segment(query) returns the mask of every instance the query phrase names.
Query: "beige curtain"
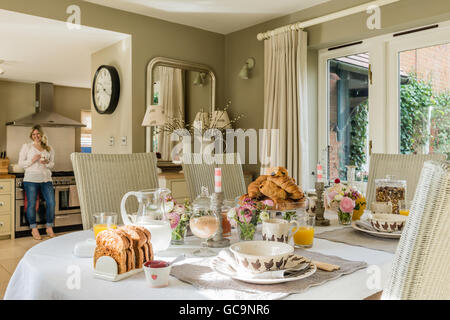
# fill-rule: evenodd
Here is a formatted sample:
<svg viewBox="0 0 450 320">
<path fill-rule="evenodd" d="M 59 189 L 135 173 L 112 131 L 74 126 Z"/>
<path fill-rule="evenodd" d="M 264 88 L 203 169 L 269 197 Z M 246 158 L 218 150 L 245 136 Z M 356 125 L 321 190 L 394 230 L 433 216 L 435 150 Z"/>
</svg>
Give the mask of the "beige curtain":
<svg viewBox="0 0 450 320">
<path fill-rule="evenodd" d="M 289 171 L 289 175 L 295 179 L 297 183 L 305 188 L 308 188 L 309 166 L 308 143 L 308 118 L 306 76 L 307 60 L 307 32 L 295 30 L 273 36 L 264 42 L 264 61 L 265 65 L 264 84 L 264 128 L 268 130 L 260 138 L 262 142 L 261 149 L 261 173 L 265 174 L 266 168 L 273 166 L 284 166 Z M 278 134 L 270 129 L 279 129 Z"/>
<path fill-rule="evenodd" d="M 175 118 L 180 118 L 184 119 L 185 113 L 184 70 L 168 67 L 160 67 L 160 87 L 159 104 L 163 106 L 164 113 L 167 120 Z M 163 132 L 158 134 L 158 150 L 161 154 L 163 160 L 171 160 L 171 153 L 172 149 L 178 142 L 170 140 L 170 134 Z"/>
</svg>

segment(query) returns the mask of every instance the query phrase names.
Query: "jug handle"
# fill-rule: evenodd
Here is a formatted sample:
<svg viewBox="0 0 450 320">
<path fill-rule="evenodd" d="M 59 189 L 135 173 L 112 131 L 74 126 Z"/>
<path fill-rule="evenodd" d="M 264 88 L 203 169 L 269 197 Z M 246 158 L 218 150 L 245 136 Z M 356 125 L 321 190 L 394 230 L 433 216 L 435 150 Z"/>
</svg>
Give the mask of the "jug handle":
<svg viewBox="0 0 450 320">
<path fill-rule="evenodd" d="M 296 220 L 292 220 L 291 219 L 290 224 L 295 223 L 296 227 L 295 230 L 290 232 L 289 235 L 289 241 L 295 233 L 299 230 L 300 226 L 298 221 Z"/>
<path fill-rule="evenodd" d="M 130 220 L 128 216 L 128 212 L 126 210 L 126 206 L 125 208 L 126 201 L 129 196 L 133 196 L 137 197 L 137 196 L 136 192 L 132 191 L 130 191 L 123 196 L 121 203 L 121 214 L 123 222 L 126 225 L 131 225 L 133 224 Z"/>
</svg>

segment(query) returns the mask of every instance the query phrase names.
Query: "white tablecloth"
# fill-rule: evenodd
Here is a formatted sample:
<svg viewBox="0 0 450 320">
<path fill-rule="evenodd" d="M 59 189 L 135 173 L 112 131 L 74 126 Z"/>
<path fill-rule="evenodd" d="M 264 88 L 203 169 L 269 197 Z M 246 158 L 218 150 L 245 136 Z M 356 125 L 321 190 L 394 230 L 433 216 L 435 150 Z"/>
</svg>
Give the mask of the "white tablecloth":
<svg viewBox="0 0 450 320">
<path fill-rule="evenodd" d="M 72 251 L 76 243 L 94 237 L 92 229 L 87 231 L 74 232 L 45 241 L 33 247 L 24 255 L 11 278 L 3 299 L 127 299 L 194 300 L 217 299 L 235 299 L 238 295 L 232 292 L 224 292 L 220 293 L 197 289 L 192 286 L 173 277 L 170 278 L 169 286 L 165 288 L 152 288 L 147 285 L 144 272 L 139 273 L 116 283 L 94 278 L 92 258 L 79 258 L 73 255 Z M 381 290 L 387 281 L 388 275 L 393 258 L 393 254 L 320 239 L 314 239 L 314 246 L 310 250 L 330 255 L 335 255 L 348 260 L 366 261 L 369 266 L 375 265 L 380 268 L 364 269 L 331 281 L 298 294 L 289 295 L 286 299 L 363 299 Z M 185 245 L 179 246 L 172 246 L 167 250 L 156 255 L 156 259 L 163 259 L 169 262 L 182 253 L 187 253 L 187 259 L 183 262 L 190 262 L 200 259 L 191 255 L 192 250 L 199 247 L 199 240 L 194 237 L 188 237 Z M 377 283 L 373 280 L 374 270 L 381 270 L 381 288 L 372 285 Z M 316 232 L 328 231 L 340 227 L 334 226 L 317 228 Z M 237 241 L 235 234 L 231 242 Z M 80 279 L 79 283 L 73 279 Z"/>
</svg>

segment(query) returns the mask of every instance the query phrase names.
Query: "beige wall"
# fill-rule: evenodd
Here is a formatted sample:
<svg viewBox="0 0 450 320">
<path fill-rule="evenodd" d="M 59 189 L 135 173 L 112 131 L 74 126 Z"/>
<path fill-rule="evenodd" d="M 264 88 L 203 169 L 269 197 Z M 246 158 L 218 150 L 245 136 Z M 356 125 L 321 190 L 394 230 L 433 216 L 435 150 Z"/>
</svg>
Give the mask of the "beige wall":
<svg viewBox="0 0 450 320">
<path fill-rule="evenodd" d="M 6 150 L 6 130 L 5 123 L 14 120 L 27 116 L 34 113 L 35 95 L 35 84 L 0 80 L 0 150 Z M 81 109 L 90 109 L 90 89 L 60 86 L 54 85 L 54 111 L 71 119 L 81 121 Z M 80 151 L 80 129 L 75 129 L 75 150 Z"/>
<path fill-rule="evenodd" d="M 131 39 L 128 38 L 92 54 L 91 59 L 91 78 L 93 78 L 98 67 L 105 64 L 114 66 L 117 70 L 119 74 L 120 84 L 120 96 L 118 104 L 115 110 L 112 114 L 99 114 L 92 104 L 92 153 L 132 153 L 132 147 L 131 141 L 132 137 L 132 92 Z M 109 143 L 110 136 L 114 138 L 114 143 L 111 147 Z M 122 145 L 122 137 L 126 137 L 127 141 L 126 145 Z"/>
<path fill-rule="evenodd" d="M 0 8 L 62 21 L 66 21 L 68 16 L 66 10 L 69 5 L 78 5 L 81 10 L 81 24 L 84 25 L 128 34 L 132 36 L 132 102 L 130 106 L 131 112 L 131 119 L 128 124 L 132 131 L 128 142 L 132 147 L 132 152 L 145 152 L 145 130 L 141 125 L 145 110 L 146 86 L 146 73 L 148 61 L 157 56 L 162 56 L 205 64 L 213 69 L 217 77 L 217 104 L 222 104 L 223 98 L 225 72 L 224 67 L 224 36 L 219 34 L 136 14 L 101 6 L 78 0 L 36 0 L 32 1 L 26 0 L 0 0 Z M 110 126 L 121 125 L 114 122 Z"/>
<path fill-rule="evenodd" d="M 225 66 L 226 74 L 225 97 L 232 101 L 232 111 L 242 113 L 247 116 L 238 123 L 241 128 L 263 128 L 263 121 L 264 103 L 263 99 L 264 83 L 264 47 L 263 42 L 256 39 L 258 33 L 268 31 L 284 25 L 300 21 L 304 21 L 368 2 L 368 0 L 335 0 L 295 13 L 238 31 L 225 36 Z M 317 161 L 317 93 L 318 49 L 334 46 L 387 33 L 398 31 L 450 19 L 450 1 L 444 0 L 423 1 L 419 0 L 401 0 L 400 2 L 385 6 L 381 8 L 382 29 L 378 30 L 369 30 L 366 25 L 366 21 L 369 15 L 364 12 L 307 28 L 308 36 L 308 94 L 309 122 L 313 130 L 309 132 L 310 142 L 310 167 L 314 168 Z M 237 77 L 238 73 L 248 57 L 255 57 L 256 63 L 251 79 L 245 81 Z M 244 167 L 255 175 L 259 173 L 259 165 L 248 165 Z M 311 175 L 310 182 L 314 180 Z"/>
</svg>

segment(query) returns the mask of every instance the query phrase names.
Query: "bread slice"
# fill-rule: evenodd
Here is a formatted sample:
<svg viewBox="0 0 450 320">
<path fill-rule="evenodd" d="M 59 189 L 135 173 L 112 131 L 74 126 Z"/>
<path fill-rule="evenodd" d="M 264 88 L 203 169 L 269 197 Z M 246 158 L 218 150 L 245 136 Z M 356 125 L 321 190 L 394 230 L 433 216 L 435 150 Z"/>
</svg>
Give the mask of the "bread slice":
<svg viewBox="0 0 450 320">
<path fill-rule="evenodd" d="M 128 237 L 126 233 L 120 230 L 109 229 L 101 232 L 97 235 L 96 240 L 96 248 L 94 254 L 94 268 L 99 257 L 104 256 L 111 256 L 115 260 L 118 265 L 118 274 L 124 273 L 131 270 L 135 267 L 135 262 L 134 253 L 131 249 L 132 240 Z"/>
<path fill-rule="evenodd" d="M 144 232 L 135 226 L 131 225 L 127 225 L 119 228 L 121 230 L 128 234 L 131 237 L 132 241 L 132 248 L 134 253 L 135 261 L 135 267 L 138 268 L 142 268 L 145 258 L 143 247 L 146 242 L 147 242 L 147 238 Z"/>
</svg>

